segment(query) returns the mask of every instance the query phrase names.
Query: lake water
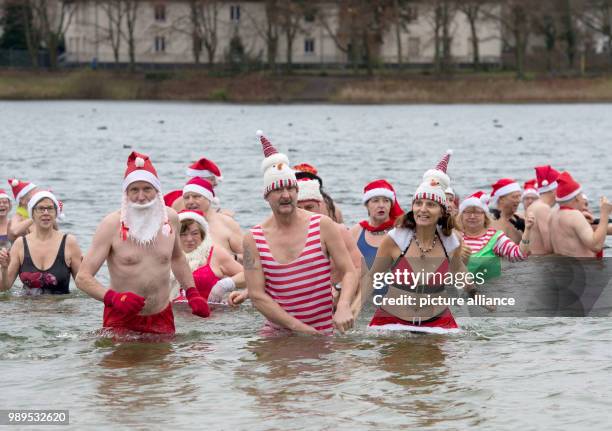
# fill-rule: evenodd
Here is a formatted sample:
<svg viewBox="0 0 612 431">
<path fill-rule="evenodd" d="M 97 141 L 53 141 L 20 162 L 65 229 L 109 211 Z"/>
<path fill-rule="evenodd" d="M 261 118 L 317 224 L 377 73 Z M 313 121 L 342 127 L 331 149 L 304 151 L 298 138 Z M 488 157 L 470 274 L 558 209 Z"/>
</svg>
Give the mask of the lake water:
<svg viewBox="0 0 612 431">
<path fill-rule="evenodd" d="M 23 297 L 17 284 L 10 293 L 0 294 L 0 404 L 6 408 L 70 409 L 70 428 L 207 429 L 438 429 L 608 429 L 612 378 L 612 320 L 608 318 L 459 318 L 463 333 L 451 336 L 373 335 L 365 328 L 373 309 L 365 310 L 353 332 L 325 339 L 303 337 L 263 338 L 257 333 L 264 320 L 248 303 L 239 310 L 217 309 L 209 320 L 198 319 L 185 310 L 176 311 L 177 335 L 173 341 L 158 343 L 133 342 L 115 343 L 99 335 L 103 305 L 76 290 L 68 297 Z M 499 177 L 532 178 L 534 165 L 549 163 L 575 174 L 597 210 L 599 196 L 610 191 L 610 138 L 612 134 L 612 105 L 347 106 L 321 105 L 264 106 L 167 103 L 66 102 L 1 102 L 0 111 L 1 178 L 22 177 L 54 190 L 65 203 L 66 220 L 61 229 L 76 235 L 84 251 L 89 247 L 95 227 L 105 214 L 119 207 L 125 161 L 131 149 L 150 154 L 166 191 L 182 187 L 187 162 L 205 156 L 219 163 L 225 179 L 218 191 L 223 205 L 236 211 L 238 221 L 245 229 L 261 221 L 269 211 L 261 196 L 261 149 L 254 132 L 261 128 L 280 151 L 287 152 L 292 163 L 309 162 L 317 166 L 327 189 L 342 209 L 349 226 L 366 215 L 360 202 L 363 185 L 382 176 L 394 183 L 400 202 L 406 208 L 424 170 L 433 166 L 448 147 L 455 150 L 448 168 L 456 191 L 463 196 L 491 184 Z M 104 284 L 109 280 L 104 268 L 98 277 Z"/>
</svg>

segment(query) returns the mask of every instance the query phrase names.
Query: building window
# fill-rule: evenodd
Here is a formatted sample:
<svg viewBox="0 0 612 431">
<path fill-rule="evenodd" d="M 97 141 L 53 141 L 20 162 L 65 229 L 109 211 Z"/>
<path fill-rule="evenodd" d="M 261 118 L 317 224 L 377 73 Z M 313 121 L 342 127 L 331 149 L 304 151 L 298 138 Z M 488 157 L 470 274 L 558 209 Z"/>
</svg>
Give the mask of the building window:
<svg viewBox="0 0 612 431">
<path fill-rule="evenodd" d="M 154 6 L 154 11 L 155 21 L 162 21 L 162 22 L 166 20 L 166 6 L 163 4 L 158 4 Z"/>
<path fill-rule="evenodd" d="M 411 58 L 418 58 L 420 55 L 420 38 L 416 37 L 410 37 L 408 40 L 408 56 Z"/>
<path fill-rule="evenodd" d="M 166 46 L 165 37 L 163 36 L 156 36 L 155 39 L 155 52 L 165 52 Z"/>
<path fill-rule="evenodd" d="M 304 51 L 306 54 L 310 54 L 314 53 L 315 49 L 315 40 L 310 38 L 304 40 Z"/>
<path fill-rule="evenodd" d="M 310 23 L 314 22 L 315 20 L 315 11 L 312 9 L 308 10 L 307 10 L 304 16 L 304 21 Z"/>
<path fill-rule="evenodd" d="M 239 21 L 240 19 L 240 6 L 238 5 L 231 5 L 230 8 L 230 20 L 233 21 Z"/>
</svg>

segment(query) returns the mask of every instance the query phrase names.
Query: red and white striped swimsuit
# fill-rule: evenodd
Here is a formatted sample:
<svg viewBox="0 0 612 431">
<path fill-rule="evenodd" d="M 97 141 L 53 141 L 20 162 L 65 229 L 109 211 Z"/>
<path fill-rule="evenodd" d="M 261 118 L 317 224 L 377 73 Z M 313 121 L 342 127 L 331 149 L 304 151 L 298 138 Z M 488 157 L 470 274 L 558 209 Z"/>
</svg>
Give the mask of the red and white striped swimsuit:
<svg viewBox="0 0 612 431">
<path fill-rule="evenodd" d="M 333 333 L 332 317 L 333 311 L 333 303 L 331 291 L 331 280 L 330 261 L 323 251 L 320 238 L 320 215 L 314 215 L 310 218 L 307 238 L 305 246 L 298 258 L 287 264 L 278 263 L 274 258 L 270 250 L 262 228 L 258 225 L 251 229 L 260 257 L 265 278 L 265 292 L 288 313 L 297 319 L 323 333 Z M 273 322 L 267 321 L 265 326 L 277 330 L 284 329 Z"/>
</svg>

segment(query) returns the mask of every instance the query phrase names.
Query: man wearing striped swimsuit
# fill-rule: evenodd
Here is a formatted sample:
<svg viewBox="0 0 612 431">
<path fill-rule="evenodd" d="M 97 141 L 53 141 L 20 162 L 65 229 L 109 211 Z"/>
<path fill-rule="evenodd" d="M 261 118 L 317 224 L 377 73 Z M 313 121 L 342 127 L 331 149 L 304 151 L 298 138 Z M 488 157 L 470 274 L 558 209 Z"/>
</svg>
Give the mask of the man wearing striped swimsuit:
<svg viewBox="0 0 612 431">
<path fill-rule="evenodd" d="M 344 332 L 353 326 L 353 315 L 350 308 L 351 301 L 357 289 L 358 277 L 342 238 L 333 221 L 326 216 L 311 213 L 297 208 L 298 183 L 285 155 L 279 153 L 262 134 L 258 132 L 266 157 L 262 164 L 264 175 L 264 196 L 273 213 L 262 223 L 254 227 L 244 238 L 244 252 L 243 261 L 249 297 L 255 306 L 267 319 L 264 330 L 268 333 L 292 331 L 309 334 L 332 334 L 334 328 Z M 337 269 L 342 276 L 342 292 L 334 314 L 331 290 L 330 258 L 334 260 Z"/>
</svg>

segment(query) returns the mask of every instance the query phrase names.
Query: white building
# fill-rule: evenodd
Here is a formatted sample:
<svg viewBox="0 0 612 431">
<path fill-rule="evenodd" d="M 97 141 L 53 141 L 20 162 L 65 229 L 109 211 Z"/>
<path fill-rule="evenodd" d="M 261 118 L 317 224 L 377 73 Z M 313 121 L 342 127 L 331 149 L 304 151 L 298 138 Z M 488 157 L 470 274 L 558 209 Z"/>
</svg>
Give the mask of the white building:
<svg viewBox="0 0 612 431">
<path fill-rule="evenodd" d="M 187 64 L 194 63 L 191 10 L 187 0 L 142 0 L 136 2 L 138 6 L 134 23 L 135 63 Z M 235 1 L 209 0 L 201 3 L 208 5 L 203 17 L 216 24 L 217 47 L 214 57 L 214 63 L 227 62 L 232 37 L 238 35 L 247 56 L 251 59 L 258 59 L 263 62 L 267 62 L 267 31 L 266 5 L 264 1 Z M 101 63 L 113 63 L 115 59 L 108 31 L 113 28 L 107 12 L 109 1 L 101 0 L 80 0 L 66 35 L 66 57 L 69 62 L 88 63 L 95 59 Z M 300 28 L 295 36 L 292 51 L 292 62 L 298 64 L 345 64 L 348 60 L 346 49 L 340 49 L 335 40 L 340 24 L 338 2 L 314 2 L 325 17 L 325 25 L 313 15 L 304 15 L 299 20 Z M 414 6 L 414 19 L 400 32 L 403 63 L 433 63 L 435 52 L 433 30 L 429 9 L 424 1 L 424 5 Z M 456 12 L 450 25 L 451 51 L 454 62 L 468 63 L 472 62 L 472 47 L 469 25 L 463 14 Z M 481 21 L 479 25 L 479 49 L 482 62 L 500 63 L 502 46 L 499 25 L 493 22 Z M 397 37 L 394 28 L 391 23 L 383 35 L 377 58 L 384 63 L 398 63 Z M 279 30 L 276 62 L 280 64 L 287 62 L 287 37 Z M 127 38 L 123 36 L 119 46 L 119 61 L 126 64 L 129 60 Z M 201 50 L 200 63 L 208 63 L 206 48 Z M 122 33 L 127 34 L 126 16 L 122 16 Z"/>
</svg>

